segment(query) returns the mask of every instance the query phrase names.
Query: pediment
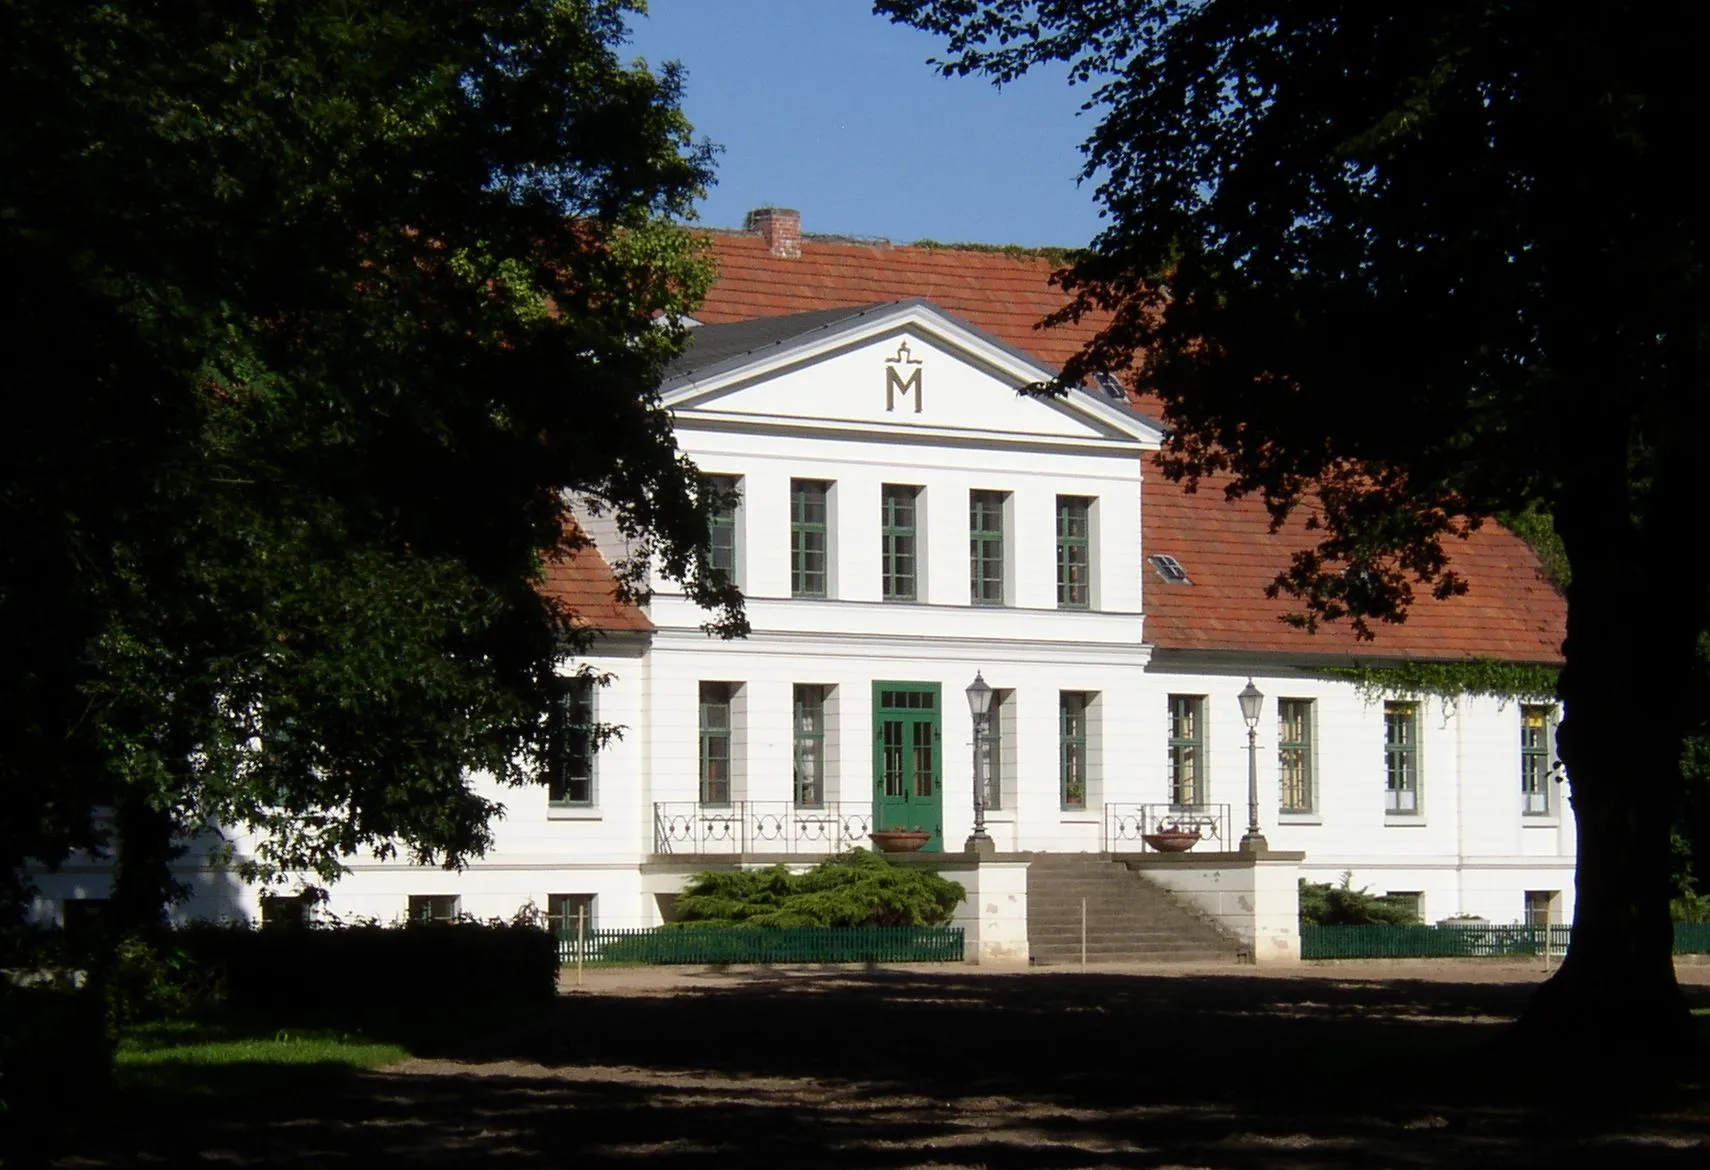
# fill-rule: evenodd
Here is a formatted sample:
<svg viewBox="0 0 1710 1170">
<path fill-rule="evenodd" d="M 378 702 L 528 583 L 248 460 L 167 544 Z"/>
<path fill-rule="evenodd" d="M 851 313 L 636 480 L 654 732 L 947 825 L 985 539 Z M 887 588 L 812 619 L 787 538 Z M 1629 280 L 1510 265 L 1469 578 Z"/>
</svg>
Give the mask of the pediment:
<svg viewBox="0 0 1710 1170">
<path fill-rule="evenodd" d="M 796 334 L 785 318 L 768 331 L 764 322 L 746 323 L 734 340 L 740 345 L 761 336 L 765 342 L 688 370 L 666 383 L 663 398 L 682 424 L 696 420 L 750 421 L 757 426 L 824 426 L 891 433 L 902 431 L 987 438 L 1127 441 L 1151 447 L 1160 437 L 1155 425 L 1119 405 L 1080 390 L 1060 398 L 1021 392 L 1050 378 L 1054 371 L 918 301 L 860 311 L 827 323 L 819 313 Z"/>
</svg>

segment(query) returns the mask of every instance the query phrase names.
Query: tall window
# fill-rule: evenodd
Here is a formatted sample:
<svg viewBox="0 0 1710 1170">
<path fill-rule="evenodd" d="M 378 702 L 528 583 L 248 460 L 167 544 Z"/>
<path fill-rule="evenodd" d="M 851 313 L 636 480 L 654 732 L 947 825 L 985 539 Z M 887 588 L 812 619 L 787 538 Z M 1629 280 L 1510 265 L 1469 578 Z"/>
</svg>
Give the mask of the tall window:
<svg viewBox="0 0 1710 1170">
<path fill-rule="evenodd" d="M 1521 788 L 1524 814 L 1538 816 L 1551 814 L 1551 723 L 1552 707 L 1540 705 L 1521 706 Z"/>
<path fill-rule="evenodd" d="M 700 687 L 700 800 L 703 804 L 724 805 L 731 803 L 731 730 L 732 684 L 717 682 L 701 682 Z"/>
<path fill-rule="evenodd" d="M 1281 788 L 1279 811 L 1286 813 L 1309 813 L 1315 810 L 1313 742 L 1313 701 L 1309 699 L 1285 699 L 1278 701 L 1279 727 L 1278 739 Z"/>
<path fill-rule="evenodd" d="M 714 504 L 709 517 L 712 567 L 733 582 L 737 578 L 737 503 L 738 481 L 734 476 L 710 475 L 703 478 L 704 485 L 722 498 Z"/>
<path fill-rule="evenodd" d="M 882 533 L 882 597 L 886 600 L 912 601 L 917 599 L 918 548 L 917 543 L 917 487 L 900 485 L 884 485 L 882 489 L 881 529 Z"/>
<path fill-rule="evenodd" d="M 1057 600 L 1060 608 L 1088 608 L 1090 604 L 1091 567 L 1090 500 L 1083 497 L 1057 496 Z"/>
<path fill-rule="evenodd" d="M 796 684 L 794 688 L 793 716 L 794 728 L 794 799 L 797 806 L 820 807 L 825 802 L 824 763 L 825 716 L 825 686 L 810 684 Z"/>
<path fill-rule="evenodd" d="M 1013 708 L 1013 691 L 1005 689 L 994 689 L 986 723 L 985 760 L 984 778 L 987 810 L 1002 810 L 1004 797 L 1005 753 L 1014 751 L 1007 726 L 1010 721 Z"/>
<path fill-rule="evenodd" d="M 561 680 L 561 686 L 548 720 L 549 738 L 547 756 L 549 803 L 561 806 L 593 805 L 594 801 L 595 722 L 594 715 L 594 681 L 588 678 L 567 678 Z"/>
<path fill-rule="evenodd" d="M 439 923 L 456 921 L 460 915 L 460 900 L 458 895 L 410 895 L 408 899 L 408 920 L 412 923 Z"/>
<path fill-rule="evenodd" d="M 1524 919 L 1526 925 L 1537 927 L 1541 926 L 1546 927 L 1558 922 L 1560 918 L 1559 908 L 1560 892 L 1547 890 L 1543 891 L 1524 891 Z"/>
<path fill-rule="evenodd" d="M 1078 810 L 1087 808 L 1088 796 L 1087 721 L 1088 696 L 1081 692 L 1060 692 L 1060 775 L 1061 807 L 1065 810 Z"/>
<path fill-rule="evenodd" d="M 1385 782 L 1385 812 L 1397 815 L 1416 815 L 1421 811 L 1419 795 L 1420 779 L 1418 738 L 1419 732 L 1419 706 L 1412 702 L 1386 702 L 1384 706 L 1386 775 Z"/>
<path fill-rule="evenodd" d="M 577 931 L 579 917 L 582 929 L 590 933 L 595 927 L 594 913 L 596 898 L 594 894 L 583 893 L 579 894 L 549 894 L 546 917 L 548 928 L 556 935 L 562 937 L 574 937 Z"/>
<path fill-rule="evenodd" d="M 1169 734 L 1168 738 L 1170 803 L 1178 807 L 1196 807 L 1206 803 L 1209 796 L 1204 723 L 1205 696 L 1171 695 L 1169 699 Z"/>
<path fill-rule="evenodd" d="M 1004 542 L 1003 519 L 1005 493 L 973 490 L 970 494 L 970 545 L 971 599 L 974 604 L 1001 605 L 1004 601 Z"/>
<path fill-rule="evenodd" d="M 828 532 L 827 483 L 823 481 L 791 480 L 791 581 L 792 597 L 827 597 Z"/>
</svg>

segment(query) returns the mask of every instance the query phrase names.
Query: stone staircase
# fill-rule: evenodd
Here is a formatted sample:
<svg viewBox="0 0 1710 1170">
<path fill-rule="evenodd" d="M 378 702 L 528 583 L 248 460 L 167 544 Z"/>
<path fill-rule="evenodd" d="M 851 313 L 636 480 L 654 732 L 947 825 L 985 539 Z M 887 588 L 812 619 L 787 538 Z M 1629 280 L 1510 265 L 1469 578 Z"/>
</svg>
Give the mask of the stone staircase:
<svg viewBox="0 0 1710 1170">
<path fill-rule="evenodd" d="M 1100 854 L 1029 854 L 1028 889 L 1028 936 L 1034 965 L 1078 966 L 1081 953 L 1081 901 L 1086 898 L 1087 963 L 1231 963 L 1252 960 L 1247 946 L 1163 888 Z"/>
</svg>

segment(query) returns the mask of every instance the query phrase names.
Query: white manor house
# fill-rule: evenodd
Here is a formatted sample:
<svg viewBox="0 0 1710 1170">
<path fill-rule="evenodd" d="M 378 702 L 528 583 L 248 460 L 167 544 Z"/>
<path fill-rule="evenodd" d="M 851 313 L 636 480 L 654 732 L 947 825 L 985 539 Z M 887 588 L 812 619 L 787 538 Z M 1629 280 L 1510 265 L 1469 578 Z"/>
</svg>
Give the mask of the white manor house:
<svg viewBox="0 0 1710 1170">
<path fill-rule="evenodd" d="M 1050 400 L 1017 392 L 1048 377 L 1091 327 L 1040 333 L 1032 325 L 1059 303 L 1046 258 L 989 251 L 802 237 L 795 212 L 754 212 L 745 231 L 711 234 L 722 274 L 662 392 L 682 448 L 732 502 L 715 524 L 714 553 L 745 594 L 752 634 L 729 642 L 703 633 L 705 614 L 661 578 L 644 608 L 619 603 L 605 559 L 624 555 L 620 536 L 589 509 L 581 522 L 596 546 L 554 570 L 552 581 L 596 632 L 585 663 L 610 681 L 567 684 L 560 770 L 537 789 L 496 789 L 506 808 L 492 851 L 459 873 L 356 857 L 328 903 L 339 915 L 508 917 L 530 901 L 560 921 L 633 928 L 661 923 L 687 874 L 718 865 L 810 862 L 866 841 L 873 828 L 918 828 L 932 835 L 918 859 L 969 885 L 970 958 L 1027 961 L 1029 870 L 1060 854 L 1127 862 L 1220 921 L 1260 961 L 1295 957 L 1295 879 L 1340 880 L 1416 899 L 1421 916 L 1565 921 L 1572 913 L 1575 826 L 1553 755 L 1554 706 L 1512 699 L 1369 693 L 1337 670 L 1413 660 L 1558 663 L 1565 609 L 1525 544 L 1493 523 L 1449 550 L 1472 587 L 1464 597 L 1419 601 L 1409 621 L 1360 644 L 1342 627 L 1309 634 L 1279 620 L 1289 607 L 1262 590 L 1306 535 L 1297 527 L 1272 535 L 1260 504 L 1226 501 L 1215 483 L 1187 495 L 1152 467 L 1162 425 L 1113 384 Z M 260 915 L 258 895 L 189 857 L 187 916 Z M 60 916 L 63 901 L 105 894 L 101 867 L 72 865 L 39 879 L 42 917 Z M 1158 856 L 1141 836 L 1178 820 L 1205 838 L 1189 853 Z M 991 688 L 979 753 L 968 688 Z M 597 722 L 619 731 L 595 751 L 584 727 Z M 977 795 L 984 795 L 984 840 L 972 851 Z M 1263 837 L 1242 848 L 1251 812 Z"/>
</svg>

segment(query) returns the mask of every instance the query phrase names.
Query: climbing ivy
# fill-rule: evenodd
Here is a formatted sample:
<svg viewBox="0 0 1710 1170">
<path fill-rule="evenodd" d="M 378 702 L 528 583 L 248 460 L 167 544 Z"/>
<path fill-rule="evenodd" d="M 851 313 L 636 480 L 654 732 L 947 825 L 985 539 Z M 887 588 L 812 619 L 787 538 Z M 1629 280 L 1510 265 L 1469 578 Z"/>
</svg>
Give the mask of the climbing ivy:
<svg viewBox="0 0 1710 1170">
<path fill-rule="evenodd" d="M 1452 700 L 1465 696 L 1482 696 L 1529 701 L 1554 701 L 1559 671 L 1558 666 L 1507 662 L 1486 658 L 1468 658 L 1450 662 L 1411 661 L 1381 666 L 1356 662 L 1353 666 L 1325 668 L 1325 675 L 1350 681 L 1368 701 L 1412 695 L 1432 695 Z"/>
</svg>

